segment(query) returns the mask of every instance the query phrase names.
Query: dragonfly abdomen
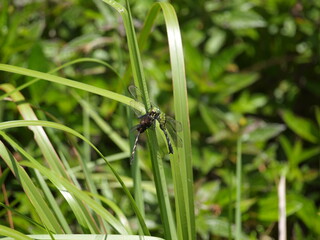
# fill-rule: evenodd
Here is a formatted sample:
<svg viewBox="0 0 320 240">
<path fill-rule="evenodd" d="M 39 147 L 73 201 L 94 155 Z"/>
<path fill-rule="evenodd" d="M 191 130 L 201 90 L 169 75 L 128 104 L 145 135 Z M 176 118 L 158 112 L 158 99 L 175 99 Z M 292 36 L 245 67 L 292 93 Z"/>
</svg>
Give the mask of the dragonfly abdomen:
<svg viewBox="0 0 320 240">
<path fill-rule="evenodd" d="M 160 128 L 163 132 L 166 138 L 166 139 L 168 146 L 169 150 L 169 154 L 173 154 L 174 150 L 173 152 L 173 149 L 168 133 L 164 125 L 160 123 Z"/>
</svg>

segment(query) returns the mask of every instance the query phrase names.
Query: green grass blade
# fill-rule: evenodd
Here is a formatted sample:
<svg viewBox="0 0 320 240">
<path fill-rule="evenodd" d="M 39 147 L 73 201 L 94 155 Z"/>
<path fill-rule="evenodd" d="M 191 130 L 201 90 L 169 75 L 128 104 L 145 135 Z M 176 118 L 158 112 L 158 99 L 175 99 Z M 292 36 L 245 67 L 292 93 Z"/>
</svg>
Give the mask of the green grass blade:
<svg viewBox="0 0 320 240">
<path fill-rule="evenodd" d="M 143 71 L 142 63 L 139 50 L 138 51 L 138 46 L 136 36 L 133 25 L 130 10 L 130 8 L 127 9 L 123 6 L 117 2 L 113 0 L 101 0 L 115 9 L 122 17 L 126 33 L 128 46 L 129 49 L 130 61 L 132 68 L 133 77 L 135 82 L 135 85 L 139 87 L 142 93 L 144 98 L 144 102 L 146 109 L 150 109 L 151 104 L 150 104 L 148 92 L 146 83 Z M 127 7 L 129 7 L 127 2 L 126 0 Z"/>
<path fill-rule="evenodd" d="M 43 177 L 38 171 L 35 171 L 36 176 L 40 186 L 41 186 L 43 193 L 45 196 L 47 200 L 50 205 L 51 209 L 53 209 L 54 212 L 60 224 L 63 228 L 65 233 L 70 234 L 72 233 L 72 231 L 68 223 L 66 218 L 63 213 L 59 207 L 59 205 L 55 200 L 53 195 Z"/>
<path fill-rule="evenodd" d="M 31 240 L 33 239 L 15 230 L 5 226 L 0 226 L 0 235 L 3 236 L 11 237 L 6 239 L 12 239 L 27 240 Z"/>
<path fill-rule="evenodd" d="M 122 151 L 127 153 L 129 154 L 128 142 L 120 136 L 117 132 L 113 131 L 113 130 L 110 126 L 97 112 L 88 102 L 83 99 L 75 92 L 71 92 L 71 93 L 79 103 L 82 107 L 83 109 L 87 111 L 89 115 L 105 134 L 110 137 L 110 138 Z"/>
<path fill-rule="evenodd" d="M 55 170 L 56 174 L 63 176 L 68 179 L 69 179 L 68 175 L 60 159 L 46 133 L 42 127 L 37 126 L 29 128 L 33 131 L 35 137 L 35 141 L 39 147 L 45 159 L 48 163 L 51 168 Z M 78 221 L 83 228 L 85 232 L 89 231 L 91 233 L 99 233 L 99 230 L 91 215 L 88 211 L 86 207 L 82 203 L 82 202 L 76 199 L 71 196 L 67 196 L 66 199 L 76 216 Z M 19 103 L 17 107 L 20 113 L 24 119 L 29 120 L 35 120 L 38 118 L 29 104 L 25 102 L 25 98 L 23 96 L 20 92 L 16 92 L 11 95 L 12 100 Z M 1 84 L 0 88 L 7 92 L 12 92 L 14 88 L 9 84 Z M 56 214 L 59 215 L 59 213 Z"/>
<path fill-rule="evenodd" d="M 108 166 L 111 170 L 114 175 L 121 185 L 123 190 L 129 199 L 130 202 L 133 209 L 137 216 L 142 229 L 145 235 L 150 235 L 148 228 L 147 228 L 143 218 L 142 217 L 128 189 L 118 174 L 109 162 L 97 148 L 89 141 L 83 136 L 76 131 L 61 124 L 45 121 L 36 121 L 32 120 L 28 121 L 22 120 L 16 120 L 18 121 L 14 121 L 4 122 L 0 123 L 0 130 L 3 130 L 18 127 L 42 126 L 49 127 L 61 130 L 69 133 L 81 139 L 90 145 L 105 161 Z M 19 149 L 22 153 L 23 151 L 25 156 L 28 155 L 23 149 Z M 38 164 L 36 161 L 33 163 Z M 68 186 L 70 186 L 70 183 L 68 183 Z M 77 189 L 75 191 L 77 194 Z M 6 136 L 2 134 L 4 137 Z M 96 207 L 96 205 L 93 206 Z"/>
<path fill-rule="evenodd" d="M 92 175 L 93 175 L 89 168 L 88 167 L 88 163 L 92 162 L 91 157 L 91 149 L 89 145 L 84 143 L 83 146 L 83 157 L 80 157 L 80 159 L 84 175 L 85 180 L 88 186 L 89 191 L 95 194 L 95 195 L 99 194 L 95 183 L 94 182 Z M 87 109 L 83 109 L 83 133 L 85 138 L 90 140 L 91 139 L 90 128 L 90 117 Z M 96 216 L 100 219 L 97 221 L 101 223 L 100 229 L 108 229 L 108 226 L 106 222 L 98 215 Z M 99 204 L 101 205 L 101 202 L 99 198 L 94 197 L 95 201 Z M 88 94 L 86 94 L 86 98 L 88 101 Z"/>
<path fill-rule="evenodd" d="M 173 84 L 174 106 L 176 119 L 182 123 L 183 130 L 181 136 L 182 137 L 184 146 L 176 151 L 179 154 L 174 154 L 173 158 L 171 158 L 172 172 L 174 178 L 175 190 L 178 234 L 179 239 L 195 239 L 195 224 L 193 190 L 192 159 L 190 135 L 190 128 L 187 91 L 186 84 L 184 58 L 181 36 L 177 17 L 173 8 L 169 3 L 163 3 L 158 3 L 161 7 L 164 15 L 167 31 L 171 63 Z"/>
<path fill-rule="evenodd" d="M 54 215 L 45 201 L 42 197 L 42 195 L 37 188 L 33 183 L 31 179 L 26 172 L 20 165 L 18 161 L 9 153 L 3 143 L 0 140 L 0 155 L 2 159 L 3 159 L 19 181 L 21 185 L 28 197 L 30 201 L 37 213 L 44 225 L 51 231 L 58 233 L 63 233 L 62 229 Z"/>
<path fill-rule="evenodd" d="M 50 166 L 51 167 L 57 171 L 57 173 L 64 174 L 64 170 L 62 165 L 49 140 L 46 134 L 42 128 L 31 128 L 35 135 L 35 138 L 45 158 Z M 12 100 L 17 103 L 24 103 L 22 104 L 18 104 L 17 107 L 22 117 L 26 120 L 37 120 L 37 117 L 33 111 L 31 107 L 26 101 L 23 95 L 19 92 L 15 92 L 15 93 L 11 95 Z M 6 92 L 13 92 L 14 88 L 11 84 L 2 84 L 1 86 L 0 84 L 0 89 L 4 90 Z"/>
<path fill-rule="evenodd" d="M 157 196 L 161 213 L 161 217 L 164 228 L 166 239 L 176 239 L 175 225 L 173 220 L 168 191 L 167 188 L 165 176 L 162 165 L 162 160 L 160 154 L 158 154 L 158 144 L 156 134 L 154 131 L 147 131 L 148 146 L 150 150 L 150 154 L 153 167 L 154 176 L 155 178 L 155 183 L 157 191 Z M 145 80 L 140 54 L 134 29 L 128 1 L 126 1 L 126 5 L 128 9 L 126 9 L 122 6 L 114 1 L 106 0 L 102 0 L 118 11 L 122 16 L 127 36 L 129 52 L 130 54 L 130 62 L 132 70 L 135 83 L 141 90 L 146 110 L 150 109 L 151 103 L 150 105 L 149 96 Z M 134 178 L 139 178 L 139 176 L 134 176 Z"/>
<path fill-rule="evenodd" d="M 52 236 L 55 238 L 53 239 L 60 240 L 165 240 L 162 238 L 147 236 L 143 236 L 143 237 L 135 235 L 125 235 L 103 234 L 80 234 L 74 235 L 76 234 L 69 234 L 61 235 L 56 234 Z M 22 236 L 27 236 L 22 234 L 18 235 L 19 234 L 15 235 L 6 235 L 4 236 L 9 236 L 11 237 L 1 238 L 3 240 L 11 240 L 15 239 L 22 240 L 52 240 L 52 238 L 48 235 L 28 235 L 27 238 L 21 238 L 19 237 Z M 0 232 L 0 233 L 3 232 L 7 234 L 8 233 L 6 231 L 2 231 L 1 227 Z M 18 238 L 13 238 L 13 236 L 16 236 L 20 238 Z M 10 231 L 8 228 L 8 231 L 12 232 L 14 231 Z"/>
<path fill-rule="evenodd" d="M 170 202 L 166 180 L 163 165 L 162 158 L 159 152 L 157 138 L 155 131 L 147 131 L 148 141 L 148 146 L 150 150 L 150 154 L 152 163 L 154 176 L 154 180 L 157 191 L 157 197 L 159 204 L 162 222 L 164 229 L 166 239 L 176 239 L 176 230 L 172 212 Z M 142 94 L 146 102 L 145 103 L 146 109 L 150 109 L 151 105 L 149 101 L 149 97 L 144 76 L 139 50 L 132 22 L 132 18 L 129 4 L 129 0 L 126 0 L 126 4 L 128 11 L 128 17 L 127 34 L 132 36 L 127 41 L 132 43 L 131 44 L 132 53 L 131 64 L 133 71 L 141 72 L 141 76 L 138 75 L 137 78 L 139 86 L 142 91 Z M 157 11 L 153 12 L 157 14 Z"/>
<path fill-rule="evenodd" d="M 6 205 L 4 203 L 0 202 L 0 206 L 7 209 L 9 211 L 11 211 L 14 215 L 18 216 L 23 219 L 30 224 L 37 226 L 38 228 L 43 230 L 44 231 L 48 230 L 42 225 L 35 221 L 31 218 L 30 218 L 24 214 L 17 211 L 16 209 Z M 6 168 L 9 169 L 11 168 Z"/>
<path fill-rule="evenodd" d="M 119 79 L 121 78 L 119 74 L 112 66 L 105 62 L 97 59 L 89 58 L 81 58 L 64 64 L 50 71 L 49 74 L 51 74 L 56 72 L 68 66 L 79 63 L 84 62 L 92 62 L 100 64 L 108 68 L 114 72 L 118 77 Z M 12 91 L 7 93 L 0 96 L 0 100 L 1 100 L 7 97 L 16 92 L 28 87 L 33 84 L 37 82 L 42 79 L 36 78 L 35 78 L 20 86 L 16 88 Z"/>
<path fill-rule="evenodd" d="M 143 112 L 145 109 L 143 105 L 138 103 L 132 104 L 133 99 L 117 93 L 86 84 L 60 77 L 49 74 L 14 66 L 5 64 L 0 64 L 0 71 L 5 71 L 23 75 L 27 76 L 41 79 L 56 83 L 73 88 L 89 92 L 108 98 L 122 103 L 135 108 L 139 111 Z"/>
<path fill-rule="evenodd" d="M 52 182 L 53 182 L 63 195 L 70 195 L 72 194 L 85 203 L 98 213 L 102 217 L 121 234 L 127 234 L 127 231 L 118 220 L 114 218 L 112 214 L 111 214 L 99 204 L 95 201 L 87 196 L 88 195 L 75 187 L 75 186 L 68 182 L 68 180 L 59 176 L 53 171 L 49 169 L 44 167 L 19 146 L 12 141 L 5 133 L 1 133 L 2 136 L 24 156 L 31 162 L 24 162 L 23 165 L 36 169 L 41 172 L 41 174 L 45 176 Z M 2 144 L 1 148 L 0 148 L 3 153 L 4 144 Z M 16 160 L 16 166 L 18 163 Z"/>
<path fill-rule="evenodd" d="M 158 4 L 154 4 L 152 8 L 149 11 L 146 18 L 142 29 L 139 35 L 138 42 L 140 49 L 140 51 L 144 51 L 143 50 L 146 45 L 147 39 L 151 31 L 155 21 L 160 9 L 160 7 Z"/>
</svg>

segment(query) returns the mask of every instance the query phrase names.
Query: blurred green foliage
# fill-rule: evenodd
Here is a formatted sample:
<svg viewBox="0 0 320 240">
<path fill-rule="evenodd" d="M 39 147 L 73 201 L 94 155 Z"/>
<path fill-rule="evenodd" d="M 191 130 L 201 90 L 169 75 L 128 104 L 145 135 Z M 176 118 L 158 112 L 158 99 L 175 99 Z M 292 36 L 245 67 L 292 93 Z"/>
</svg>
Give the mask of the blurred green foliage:
<svg viewBox="0 0 320 240">
<path fill-rule="evenodd" d="M 320 136 L 320 82 L 318 78 L 320 71 L 320 1 L 314 0 L 219 0 L 179 1 L 173 3 L 179 19 L 183 38 L 188 85 L 195 180 L 196 220 L 199 239 L 211 239 L 215 236 L 229 238 L 229 223 L 234 223 L 236 139 L 243 135 L 243 159 L 242 212 L 243 230 L 247 237 L 253 239 L 268 236 L 277 239 L 278 200 L 276 188 L 280 175 L 285 168 L 287 175 L 287 205 L 288 239 L 316 239 L 320 234 L 320 190 L 319 186 Z M 0 4 L 0 62 L 46 72 L 63 63 L 82 57 L 90 57 L 104 60 L 113 66 L 121 76 L 125 73 L 129 60 L 122 22 L 117 14 L 98 0 L 89 1 L 71 0 L 61 2 L 51 1 L 18 1 L 2 0 Z M 171 104 L 170 67 L 165 29 L 160 26 L 154 29 L 142 53 L 142 57 L 152 99 L 170 114 Z M 40 82 L 23 91 L 32 104 L 39 106 L 66 124 L 76 129 L 82 129 L 81 110 L 77 102 L 65 88 L 45 82 Z M 118 92 L 124 92 L 129 83 L 120 81 L 112 71 L 93 63 L 83 63 L 60 70 L 59 75 Z M 123 116 L 122 107 L 96 96 L 90 96 L 90 100 L 113 128 L 123 136 L 127 135 L 128 128 Z M 141 29 L 147 12 L 154 1 L 132 1 L 132 13 L 137 32 Z M 92 124 L 93 138 L 104 154 L 117 153 L 116 146 Z M 154 232 L 160 223 L 152 211 L 156 208 L 156 198 L 147 192 L 148 216 L 154 223 Z M 7 104 L 1 110 L 1 120 L 6 121 L 19 118 L 15 106 Z M 18 86 L 24 83 L 23 77 L 0 72 L 1 83 L 8 82 Z M 18 130 L 14 136 L 25 144 L 25 149 L 33 149 L 32 143 L 24 140 L 33 138 L 24 131 Z M 129 174 L 128 164 L 117 163 L 116 168 L 121 174 Z M 24 212 L 22 199 L 17 192 L 15 197 L 20 198 L 20 211 Z M 119 205 L 131 213 L 126 201 Z M 145 166 L 145 178 L 149 178 L 149 166 Z M 122 200 L 115 190 L 114 199 Z M 6 223 L 1 217 L 1 225 Z M 20 228 L 28 228 L 21 223 Z M 105 145 L 112 146 L 106 150 Z"/>
</svg>

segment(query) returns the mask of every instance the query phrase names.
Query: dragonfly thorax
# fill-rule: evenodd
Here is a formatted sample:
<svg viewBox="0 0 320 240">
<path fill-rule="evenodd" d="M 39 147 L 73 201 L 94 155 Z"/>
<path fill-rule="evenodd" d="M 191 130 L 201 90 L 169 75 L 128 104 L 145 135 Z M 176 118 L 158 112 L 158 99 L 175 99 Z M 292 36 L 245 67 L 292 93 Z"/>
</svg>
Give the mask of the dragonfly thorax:
<svg viewBox="0 0 320 240">
<path fill-rule="evenodd" d="M 156 120 L 158 120 L 161 112 L 160 111 L 158 108 L 152 108 L 151 110 L 144 115 L 140 117 L 139 116 L 140 122 L 137 126 L 137 131 L 141 133 L 142 133 L 153 125 Z"/>
<path fill-rule="evenodd" d="M 170 154 L 173 154 L 173 147 L 170 140 L 169 135 L 172 139 L 174 144 L 178 147 L 182 146 L 182 142 L 176 132 L 182 130 L 181 123 L 176 121 L 165 114 L 165 113 L 161 112 L 159 108 L 153 106 L 143 115 L 138 117 L 140 121 L 137 125 L 132 128 L 138 131 L 132 150 L 131 157 L 131 163 L 134 157 L 137 145 L 140 134 L 144 132 L 151 127 L 155 126 L 155 122 L 158 122 L 160 127 L 166 138 Z M 136 101 L 138 96 L 140 96 L 140 100 L 143 98 L 139 90 L 134 86 L 129 86 L 129 91 Z"/>
</svg>

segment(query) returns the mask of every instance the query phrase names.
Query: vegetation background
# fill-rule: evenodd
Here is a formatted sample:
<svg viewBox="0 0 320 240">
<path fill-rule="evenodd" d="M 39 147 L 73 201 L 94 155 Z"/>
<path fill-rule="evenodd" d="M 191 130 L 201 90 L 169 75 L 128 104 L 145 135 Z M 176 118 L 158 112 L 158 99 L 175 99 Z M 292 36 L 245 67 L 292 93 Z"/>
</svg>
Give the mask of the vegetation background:
<svg viewBox="0 0 320 240">
<path fill-rule="evenodd" d="M 286 176 L 287 232 L 288 239 L 320 239 L 320 174 L 320 80 L 320 0 L 219 0 L 177 1 L 171 2 L 178 16 L 184 49 L 190 117 L 194 182 L 195 214 L 197 239 L 228 239 L 235 220 L 237 139 L 242 135 L 242 199 L 241 204 L 243 237 L 249 239 L 278 239 L 278 200 L 277 189 L 280 176 Z M 108 6 L 97 0 L 33 1 L 18 1 L 2 0 L 0 4 L 0 63 L 13 65 L 44 72 L 48 72 L 64 64 L 80 58 L 92 58 L 104 61 L 111 65 L 120 76 L 126 76 L 129 58 L 124 28 L 120 15 Z M 114 101 L 48 82 L 41 81 L 22 90 L 22 94 L 37 112 L 39 119 L 57 121 L 80 132 L 84 132 L 86 126 L 91 130 L 89 136 L 94 145 L 113 161 L 113 166 L 128 186 L 132 186 L 128 147 L 125 143 L 130 129 L 124 106 Z M 164 24 L 159 24 L 152 32 L 145 45 L 141 47 L 141 56 L 151 99 L 167 114 L 172 115 L 172 84 L 166 30 Z M 121 80 L 111 68 L 92 62 L 84 61 L 60 69 L 57 75 L 119 93 L 125 93 L 132 80 L 128 77 Z M 141 164 L 147 224 L 153 236 L 164 236 L 152 179 L 152 169 L 143 139 L 138 147 Z M 107 173 L 103 163 L 95 162 L 92 174 L 93 181 L 99 186 L 99 192 L 113 201 L 124 213 L 131 225 L 136 224 L 133 211 L 114 178 Z M 34 211 L 22 190 L 19 182 L 9 170 L 5 162 L 1 161 L 1 182 L 5 185 L 0 196 L 1 203 L 9 202 L 16 211 L 37 221 Z M 79 182 L 85 188 L 85 175 L 79 167 L 78 155 L 88 154 L 86 145 L 61 132 L 55 132 L 50 135 L 54 140 L 55 147 L 67 155 L 67 161 Z M 15 226 L 16 230 L 27 234 L 44 233 L 35 227 L 31 227 L 27 219 L 15 213 L 11 221 L 6 208 L 0 210 L 0 223 L 4 226 Z M 10 131 L 10 136 L 34 157 L 41 161 L 40 153 L 33 140 L 33 134 L 26 128 L 18 128 Z M 130 1 L 134 27 L 139 35 L 146 16 L 154 1 L 148 0 Z M 96 121 L 90 125 L 85 125 L 88 118 L 84 113 L 79 98 L 86 99 L 108 126 L 107 134 Z M 0 101 L 0 118 L 2 122 L 21 119 L 16 105 L 7 101 Z M 78 224 L 63 198 L 58 196 L 60 208 L 74 234 L 86 232 Z M 0 72 L 0 84 L 9 83 L 18 88 L 32 78 L 5 72 Z M 164 169 L 167 174 L 169 191 L 172 195 L 170 163 L 165 160 Z M 95 161 L 99 156 L 92 152 L 88 157 Z M 163 17 L 159 16 L 156 23 L 163 23 Z"/>
</svg>

